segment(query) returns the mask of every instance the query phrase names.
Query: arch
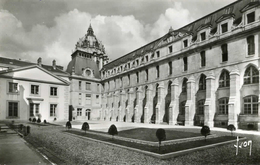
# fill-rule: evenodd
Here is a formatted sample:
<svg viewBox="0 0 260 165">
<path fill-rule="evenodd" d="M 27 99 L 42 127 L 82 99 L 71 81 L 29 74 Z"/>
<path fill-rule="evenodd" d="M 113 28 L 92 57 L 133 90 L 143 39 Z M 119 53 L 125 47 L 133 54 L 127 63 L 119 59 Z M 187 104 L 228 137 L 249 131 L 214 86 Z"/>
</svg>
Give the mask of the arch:
<svg viewBox="0 0 260 165">
<path fill-rule="evenodd" d="M 253 66 L 255 65 L 249 64 L 246 68 L 244 74 L 244 78 L 243 76 L 244 80 L 244 84 L 252 84 L 259 83 L 259 72 L 257 68 L 258 67 Z"/>
<path fill-rule="evenodd" d="M 165 111 L 163 119 L 163 122 L 169 123 L 169 111 L 171 100 L 171 91 L 172 81 L 168 81 L 167 89 L 167 93 L 165 97 Z"/>
<path fill-rule="evenodd" d="M 230 85 L 230 75 L 229 71 L 228 71 L 225 69 L 223 69 L 219 77 L 219 82 L 218 80 L 219 84 L 219 88 L 225 87 L 229 87 Z"/>
<path fill-rule="evenodd" d="M 185 77 L 184 76 L 182 83 L 182 93 L 188 92 L 187 91 L 187 83 L 188 79 Z"/>
<path fill-rule="evenodd" d="M 199 81 L 199 90 L 206 90 L 206 78 L 205 74 L 201 74 Z"/>
</svg>

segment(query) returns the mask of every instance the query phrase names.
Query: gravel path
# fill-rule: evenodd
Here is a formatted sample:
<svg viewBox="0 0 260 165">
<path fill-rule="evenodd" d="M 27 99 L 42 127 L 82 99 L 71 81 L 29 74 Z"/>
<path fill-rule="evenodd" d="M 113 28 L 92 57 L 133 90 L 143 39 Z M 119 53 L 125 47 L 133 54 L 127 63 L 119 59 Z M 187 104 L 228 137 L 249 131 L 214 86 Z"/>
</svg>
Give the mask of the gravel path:
<svg viewBox="0 0 260 165">
<path fill-rule="evenodd" d="M 256 142 L 258 139 L 258 144 L 255 145 L 251 157 L 249 157 L 247 151 L 241 151 L 240 156 L 235 156 L 235 149 L 233 144 L 218 147 L 196 152 L 191 153 L 191 154 L 165 160 L 161 160 L 156 158 L 139 153 L 131 151 L 126 149 L 118 148 L 106 144 L 95 142 L 90 140 L 88 141 L 75 137 L 69 135 L 62 132 L 66 128 L 58 126 L 45 126 L 39 127 L 35 125 L 31 125 L 31 134 L 24 138 L 30 143 L 36 145 L 36 147 L 45 147 L 53 153 L 60 159 L 65 162 L 61 164 L 119 164 L 117 165 L 129 164 L 133 165 L 138 164 L 160 165 L 179 164 L 219 164 L 223 163 L 234 164 L 257 164 L 260 162 L 259 147 L 259 136 L 251 136 Z M 53 161 L 55 164 L 55 159 Z"/>
</svg>

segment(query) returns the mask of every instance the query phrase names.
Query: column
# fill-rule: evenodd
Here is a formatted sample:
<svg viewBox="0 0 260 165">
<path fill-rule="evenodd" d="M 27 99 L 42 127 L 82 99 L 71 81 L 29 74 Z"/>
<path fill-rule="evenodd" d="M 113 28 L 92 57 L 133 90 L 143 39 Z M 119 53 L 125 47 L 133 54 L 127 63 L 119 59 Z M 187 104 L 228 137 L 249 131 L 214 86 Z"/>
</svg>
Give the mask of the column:
<svg viewBox="0 0 260 165">
<path fill-rule="evenodd" d="M 151 89 L 153 89 L 152 84 L 150 84 L 147 89 L 147 99 L 144 112 L 144 123 L 150 123 L 150 120 L 153 112 L 152 111 L 153 97 L 153 93 L 152 95 L 153 90 Z"/>
<path fill-rule="evenodd" d="M 230 72 L 230 94 L 228 106 L 228 125 L 231 124 L 233 124 L 237 129 L 238 127 L 238 116 L 240 112 L 240 77 L 239 70 L 236 68 Z"/>
<path fill-rule="evenodd" d="M 126 118 L 126 122 L 131 122 L 132 117 L 133 113 L 134 105 L 133 107 L 134 103 L 133 95 L 134 93 L 133 92 L 133 88 L 130 88 L 129 92 L 128 93 L 128 102 L 127 111 Z"/>
<path fill-rule="evenodd" d="M 187 100 L 185 106 L 185 125 L 189 126 L 193 126 L 194 124 L 193 117 L 194 119 L 195 111 L 195 81 L 193 76 L 191 76 L 187 82 Z"/>
<path fill-rule="evenodd" d="M 211 74 L 207 76 L 206 81 L 206 98 L 204 106 L 204 125 L 206 125 L 210 127 L 214 127 L 214 123 L 215 107 L 215 90 L 214 86 L 215 76 L 214 78 L 213 73 L 211 73 Z"/>
<path fill-rule="evenodd" d="M 126 95 L 125 97 L 125 92 L 123 89 L 120 93 L 120 100 L 119 115 L 119 121 L 122 122 L 123 122 L 123 120 L 125 113 L 125 109 L 126 109 L 125 105 L 126 99 L 125 100 Z"/>
<path fill-rule="evenodd" d="M 178 78 L 176 78 L 171 85 L 171 101 L 169 109 L 169 125 L 173 125 L 177 124 L 177 119 L 179 111 L 179 87 Z"/>
<path fill-rule="evenodd" d="M 167 93 L 163 90 L 165 90 L 163 82 L 158 86 L 158 101 L 156 107 L 156 124 L 159 124 L 163 122 L 163 118 L 165 111 L 165 102 L 164 97 L 165 99 L 165 93 Z"/>
<path fill-rule="evenodd" d="M 137 97 L 136 99 L 137 103 L 135 109 L 135 117 L 134 122 L 136 123 L 140 123 L 141 121 L 141 117 L 143 109 L 142 104 L 142 92 L 141 85 L 136 92 L 137 92 Z"/>
</svg>

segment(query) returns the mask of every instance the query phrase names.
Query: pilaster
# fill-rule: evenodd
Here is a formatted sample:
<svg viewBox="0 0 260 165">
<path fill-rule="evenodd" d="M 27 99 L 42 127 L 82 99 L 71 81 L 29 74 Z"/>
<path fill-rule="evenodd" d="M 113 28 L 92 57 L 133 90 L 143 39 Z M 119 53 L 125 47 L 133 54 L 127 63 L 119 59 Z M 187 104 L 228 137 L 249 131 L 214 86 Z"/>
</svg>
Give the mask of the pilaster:
<svg viewBox="0 0 260 165">
<path fill-rule="evenodd" d="M 213 74 L 211 74 L 207 76 L 206 81 L 206 99 L 204 105 L 204 125 L 206 125 L 210 127 L 213 127 L 214 125 L 215 106 L 215 90 L 214 86 L 215 76 L 214 78 Z"/>
<path fill-rule="evenodd" d="M 156 107 L 156 124 L 159 124 L 163 122 L 163 118 L 165 111 L 165 103 L 164 99 L 165 97 L 165 93 L 164 88 L 165 90 L 163 83 L 160 83 L 159 87 L 158 85 L 158 101 Z"/>
<path fill-rule="evenodd" d="M 179 87 L 178 78 L 176 78 L 171 85 L 171 102 L 169 108 L 169 125 L 173 125 L 177 124 L 177 120 L 179 109 L 179 98 L 178 93 L 179 95 L 179 90 L 178 85 Z"/>
<path fill-rule="evenodd" d="M 137 92 L 137 97 L 136 99 L 137 103 L 135 109 L 135 117 L 134 122 L 136 123 L 140 123 L 141 121 L 141 116 L 143 111 L 142 102 L 142 90 L 140 86 L 136 92 Z"/>
<path fill-rule="evenodd" d="M 185 105 L 185 125 L 189 126 L 193 126 L 194 124 L 194 120 L 193 120 L 195 113 L 195 81 L 193 76 L 191 76 L 187 82 L 187 101 Z"/>
<path fill-rule="evenodd" d="M 144 115 L 144 123 L 149 123 L 152 115 L 152 112 L 153 108 L 152 110 L 153 106 L 152 108 L 153 104 L 152 106 L 153 102 L 153 96 L 152 91 L 153 93 L 152 86 L 153 85 L 149 85 L 147 89 L 147 97 L 146 95 L 147 101 L 145 106 Z"/>
</svg>

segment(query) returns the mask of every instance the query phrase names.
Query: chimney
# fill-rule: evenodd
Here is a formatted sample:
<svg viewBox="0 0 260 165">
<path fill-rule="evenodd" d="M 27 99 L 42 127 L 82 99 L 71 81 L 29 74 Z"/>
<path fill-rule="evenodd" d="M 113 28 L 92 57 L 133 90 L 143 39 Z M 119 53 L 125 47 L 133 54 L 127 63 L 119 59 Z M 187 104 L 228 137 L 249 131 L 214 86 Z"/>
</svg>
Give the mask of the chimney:
<svg viewBox="0 0 260 165">
<path fill-rule="evenodd" d="M 40 66 L 42 66 L 42 58 L 40 56 L 37 61 L 37 64 Z"/>
<path fill-rule="evenodd" d="M 53 69 L 56 69 L 56 60 L 54 60 L 53 59 L 52 64 Z"/>
</svg>

